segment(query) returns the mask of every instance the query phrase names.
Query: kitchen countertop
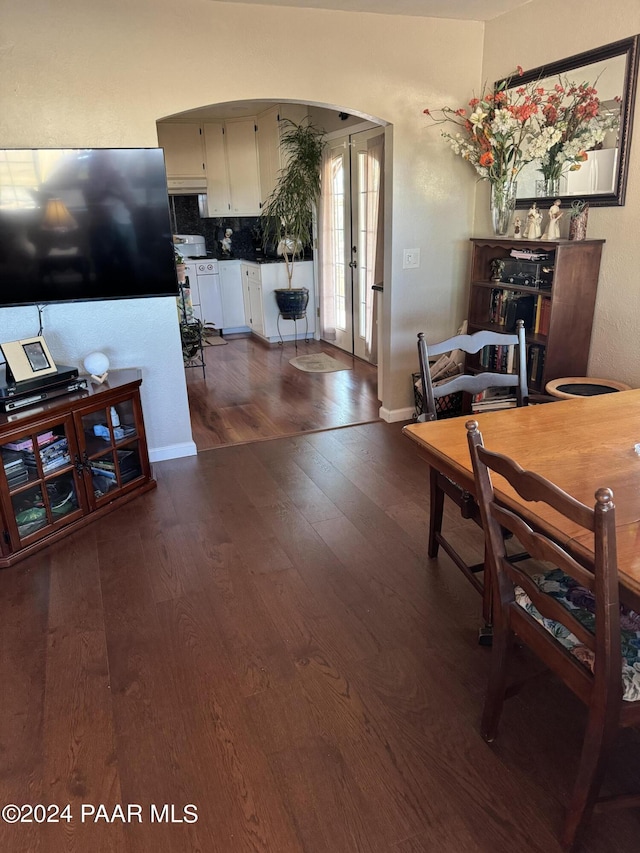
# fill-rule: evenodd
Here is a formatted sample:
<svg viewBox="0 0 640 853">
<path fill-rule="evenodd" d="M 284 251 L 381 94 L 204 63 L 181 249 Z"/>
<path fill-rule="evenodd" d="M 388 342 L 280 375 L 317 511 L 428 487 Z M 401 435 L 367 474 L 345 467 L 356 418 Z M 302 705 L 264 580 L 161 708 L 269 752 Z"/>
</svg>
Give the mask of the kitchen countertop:
<svg viewBox="0 0 640 853">
<path fill-rule="evenodd" d="M 216 260 L 220 262 L 231 261 L 236 261 L 260 264 L 283 264 L 285 260 L 281 257 L 276 258 L 260 256 L 262 257 L 233 255 L 225 256 L 218 256 L 212 253 L 207 253 L 203 256 L 186 258 L 186 262 L 188 263 L 200 260 Z M 295 260 L 298 261 L 311 261 L 312 257 L 304 257 Z"/>
</svg>

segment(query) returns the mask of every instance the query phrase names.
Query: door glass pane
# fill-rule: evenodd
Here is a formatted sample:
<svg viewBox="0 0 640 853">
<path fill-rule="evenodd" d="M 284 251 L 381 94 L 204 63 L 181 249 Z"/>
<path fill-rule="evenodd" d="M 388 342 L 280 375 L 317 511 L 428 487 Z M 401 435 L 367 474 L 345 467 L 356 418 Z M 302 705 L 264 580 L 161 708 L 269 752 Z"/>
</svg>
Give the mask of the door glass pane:
<svg viewBox="0 0 640 853">
<path fill-rule="evenodd" d="M 82 418 L 84 436 L 89 456 L 99 453 L 108 445 L 136 436 L 135 422 L 132 402 L 129 400 L 114 406 L 89 413 Z"/>
<path fill-rule="evenodd" d="M 49 523 L 40 484 L 13 495 L 11 499 L 19 535 L 21 539 L 30 535 Z"/>
<path fill-rule="evenodd" d="M 128 444 L 120 449 L 108 452 L 91 459 L 90 465 L 95 498 L 100 498 L 117 488 L 121 487 L 142 474 L 138 441 Z"/>
<path fill-rule="evenodd" d="M 345 194 L 345 175 L 342 153 L 332 160 L 332 196 L 331 194 L 333 233 L 333 267 L 335 271 L 335 306 L 336 328 L 343 330 L 346 328 L 346 277 L 345 254 L 345 227 L 344 216 Z"/>
<path fill-rule="evenodd" d="M 364 339 L 367 325 L 367 310 L 371 308 L 373 297 L 370 287 L 374 282 L 374 271 L 376 243 L 377 218 L 374 214 L 377 210 L 380 179 L 379 162 L 364 150 L 358 152 L 358 163 L 357 167 L 358 181 L 357 214 L 358 229 L 357 234 L 359 251 L 358 284 L 358 314 L 359 320 L 358 333 Z"/>
<path fill-rule="evenodd" d="M 78 508 L 78 502 L 73 474 L 69 472 L 52 478 L 47 480 L 46 487 L 47 496 L 53 523 L 72 512 Z"/>
</svg>

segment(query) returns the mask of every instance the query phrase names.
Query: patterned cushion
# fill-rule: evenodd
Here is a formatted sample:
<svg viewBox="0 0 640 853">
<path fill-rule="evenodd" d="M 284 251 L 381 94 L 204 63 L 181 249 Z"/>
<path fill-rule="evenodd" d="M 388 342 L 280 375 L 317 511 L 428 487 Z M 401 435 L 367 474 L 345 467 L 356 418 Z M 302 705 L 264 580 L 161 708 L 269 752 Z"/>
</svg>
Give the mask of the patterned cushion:
<svg viewBox="0 0 640 853">
<path fill-rule="evenodd" d="M 543 592 L 554 598 L 571 612 L 573 616 L 588 630 L 593 634 L 595 626 L 595 601 L 592 593 L 578 584 L 574 579 L 557 569 L 556 569 L 545 573 L 533 575 L 532 579 Z M 640 699 L 640 615 L 621 604 L 620 615 L 622 650 L 622 671 L 623 699 L 627 701 L 636 701 Z M 577 637 L 556 621 L 544 618 L 521 587 L 515 587 L 515 600 L 522 607 L 583 664 L 593 671 L 594 653 L 580 642 Z"/>
</svg>

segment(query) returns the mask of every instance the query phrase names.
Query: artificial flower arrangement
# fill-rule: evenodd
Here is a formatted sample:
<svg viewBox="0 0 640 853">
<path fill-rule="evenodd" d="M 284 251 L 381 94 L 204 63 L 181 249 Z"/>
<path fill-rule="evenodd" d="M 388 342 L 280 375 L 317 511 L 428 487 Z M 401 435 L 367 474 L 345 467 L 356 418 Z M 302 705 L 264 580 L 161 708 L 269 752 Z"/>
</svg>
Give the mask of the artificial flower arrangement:
<svg viewBox="0 0 640 853">
<path fill-rule="evenodd" d="M 473 165 L 480 179 L 490 181 L 492 188 L 492 208 L 497 208 L 500 216 L 507 219 L 513 209 L 508 210 L 508 200 L 515 197 L 515 184 L 522 167 L 539 160 L 544 177 L 558 177 L 564 169 L 579 169 L 582 162 L 587 159 L 586 151 L 603 140 L 607 131 L 614 128 L 619 120 L 614 114 L 601 112 L 596 88 L 587 84 L 575 84 L 562 77 L 552 89 L 545 88 L 537 80 L 521 86 L 512 85 L 516 74 L 522 77 L 523 71 L 519 65 L 516 73 L 479 98 L 471 98 L 467 108 L 424 109 L 424 113 L 436 124 L 452 123 L 460 129 L 456 133 L 442 132 L 455 152 Z M 493 218 L 497 233 L 506 233 L 506 224 Z"/>
<path fill-rule="evenodd" d="M 454 152 L 470 162 L 475 168 L 480 178 L 495 183 L 515 180 L 522 167 L 533 160 L 540 159 L 561 139 L 561 130 L 549 123 L 543 127 L 539 120 L 547 90 L 534 83 L 511 89 L 511 78 L 507 78 L 497 88 L 469 101 L 469 114 L 465 108 L 453 109 L 447 107 L 437 110 L 424 109 L 424 113 L 437 124 L 449 122 L 457 125 L 461 129 L 454 134 L 443 131 L 442 136 L 448 139 Z M 522 74 L 522 68 L 518 66 L 517 73 Z"/>
<path fill-rule="evenodd" d="M 556 180 L 566 171 L 574 171 L 580 169 L 582 163 L 587 160 L 587 151 L 592 149 L 603 141 L 607 132 L 616 129 L 619 125 L 619 113 L 603 110 L 595 87 L 585 83 L 577 84 L 570 82 L 567 77 L 561 77 L 553 89 L 546 93 L 539 123 L 542 131 L 551 127 L 560 132 L 560 136 L 542 157 L 540 170 L 546 180 Z"/>
</svg>

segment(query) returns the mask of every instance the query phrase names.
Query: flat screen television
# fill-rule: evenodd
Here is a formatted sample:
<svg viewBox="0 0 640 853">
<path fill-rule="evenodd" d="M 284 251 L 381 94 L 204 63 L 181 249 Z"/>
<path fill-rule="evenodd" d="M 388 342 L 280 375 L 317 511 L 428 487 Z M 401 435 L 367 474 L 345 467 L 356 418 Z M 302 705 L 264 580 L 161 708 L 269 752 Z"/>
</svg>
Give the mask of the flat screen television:
<svg viewBox="0 0 640 853">
<path fill-rule="evenodd" d="M 178 291 L 171 232 L 167 186 L 163 152 L 160 148 L 128 149 L 0 149 L 0 306 L 177 295 Z"/>
</svg>

